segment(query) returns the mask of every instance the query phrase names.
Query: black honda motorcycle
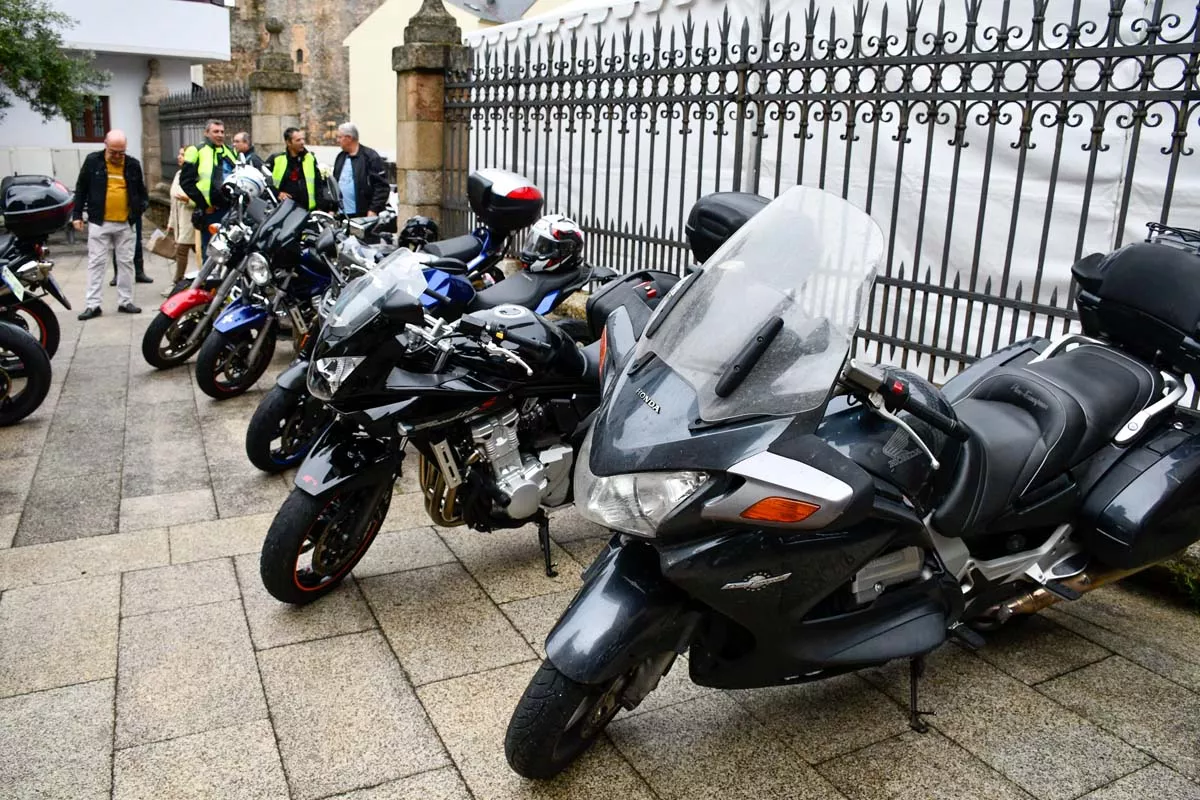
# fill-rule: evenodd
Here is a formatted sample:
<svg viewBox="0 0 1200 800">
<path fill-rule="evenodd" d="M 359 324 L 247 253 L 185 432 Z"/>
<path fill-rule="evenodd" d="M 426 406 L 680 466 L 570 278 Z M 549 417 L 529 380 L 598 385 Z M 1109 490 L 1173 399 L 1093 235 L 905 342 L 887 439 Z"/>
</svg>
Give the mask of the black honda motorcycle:
<svg viewBox="0 0 1200 800">
<path fill-rule="evenodd" d="M 500 303 L 457 316 L 433 317 L 416 297 L 429 296 L 444 306 L 454 299 L 430 288 L 418 256 L 401 250 L 389 265 L 348 285 L 325 321 L 308 375 L 308 391 L 338 413 L 299 468 L 294 487 L 269 529 L 259 562 L 263 584 L 277 600 L 297 604 L 309 603 L 333 589 L 364 555 L 384 520 L 408 442 L 419 451 L 419 475 L 427 512 L 435 524 L 487 531 L 537 523 L 547 574 L 555 575 L 550 559 L 549 522 L 543 509 L 570 503 L 571 471 L 584 420 L 598 405 L 600 342 L 583 349 L 557 325 L 524 306 Z M 608 285 L 589 300 L 589 320 L 598 325 L 613 305 L 631 306 L 643 318 L 676 278 L 666 273 L 644 273 Z"/>
<path fill-rule="evenodd" d="M 1200 348 L 1192 337 L 1200 319 L 1200 248 L 1183 233 L 1155 229 L 1150 240 L 1075 264 L 1082 334 L 1020 342 L 981 360 L 939 389 L 912 373 L 846 361 L 858 321 L 885 252 L 885 238 L 869 216 L 835 195 L 797 186 L 762 210 L 662 303 L 636 347 L 608 341 L 606 396 L 575 464 L 574 494 L 582 514 L 616 533 L 586 572 L 582 588 L 546 639 L 546 658 L 512 716 L 505 743 L 509 764 L 524 777 L 549 778 L 565 768 L 586 749 L 620 709 L 637 706 L 685 651 L 692 681 L 713 688 L 751 688 L 812 681 L 897 659 L 910 659 L 910 726 L 924 731 L 916 696 L 924 656 L 951 637 L 974 649 L 995 626 L 1082 594 L 1168 557 L 1200 537 L 1200 422 L 1175 410 L 1188 375 L 1200 374 Z"/>
</svg>

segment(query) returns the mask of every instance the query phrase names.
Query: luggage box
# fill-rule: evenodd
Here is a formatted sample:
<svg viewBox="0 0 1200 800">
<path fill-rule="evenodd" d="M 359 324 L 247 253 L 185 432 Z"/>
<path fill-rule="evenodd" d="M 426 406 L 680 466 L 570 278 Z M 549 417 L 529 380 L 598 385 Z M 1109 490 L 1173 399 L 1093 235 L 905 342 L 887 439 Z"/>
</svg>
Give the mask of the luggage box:
<svg viewBox="0 0 1200 800">
<path fill-rule="evenodd" d="M 519 174 L 497 169 L 483 169 L 471 173 L 468 177 L 468 197 L 471 209 L 481 222 L 502 235 L 506 235 L 532 225 L 540 216 L 544 203 L 543 193 L 530 181 Z"/>
<path fill-rule="evenodd" d="M 70 223 L 74 203 L 73 193 L 62 183 L 46 176 L 25 175 L 5 177 L 0 183 L 0 213 L 4 218 L 4 224 L 8 231 L 21 239 L 38 239 L 46 237 Z"/>
<path fill-rule="evenodd" d="M 689 245 L 696 261 L 702 264 L 716 252 L 732 234 L 742 227 L 748 220 L 770 203 L 770 199 L 755 194 L 736 192 L 720 192 L 701 197 L 694 205 L 689 215 L 685 229 Z"/>
</svg>

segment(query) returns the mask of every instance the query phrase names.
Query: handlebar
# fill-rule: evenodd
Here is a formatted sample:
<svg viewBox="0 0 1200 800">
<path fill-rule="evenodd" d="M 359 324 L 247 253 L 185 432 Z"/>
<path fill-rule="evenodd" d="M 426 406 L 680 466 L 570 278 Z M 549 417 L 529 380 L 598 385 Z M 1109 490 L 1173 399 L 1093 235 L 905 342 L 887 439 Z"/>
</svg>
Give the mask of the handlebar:
<svg viewBox="0 0 1200 800">
<path fill-rule="evenodd" d="M 950 437 L 959 441 L 966 441 L 970 435 L 970 430 L 958 420 L 950 417 L 912 396 L 908 384 L 891 370 L 877 371 L 867 367 L 860 367 L 852 360 L 843 372 L 842 381 L 852 389 L 857 389 L 868 394 L 878 394 L 889 411 L 903 410 Z"/>
</svg>

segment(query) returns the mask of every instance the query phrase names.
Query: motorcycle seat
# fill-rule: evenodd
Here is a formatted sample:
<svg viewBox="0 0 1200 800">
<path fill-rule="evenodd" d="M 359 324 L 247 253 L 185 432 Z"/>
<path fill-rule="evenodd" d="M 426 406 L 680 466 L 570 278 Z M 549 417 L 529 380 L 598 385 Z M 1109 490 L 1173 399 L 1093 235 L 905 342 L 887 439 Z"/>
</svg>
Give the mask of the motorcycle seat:
<svg viewBox="0 0 1200 800">
<path fill-rule="evenodd" d="M 440 257 L 456 259 L 465 262 L 469 262 L 480 254 L 483 248 L 482 242 L 473 235 L 468 234 L 426 244 L 423 248 L 424 252 Z"/>
<path fill-rule="evenodd" d="M 1130 418 L 1162 395 L 1162 377 L 1140 361 L 1117 350 L 1093 344 L 1085 344 L 1036 363 L 998 369 L 981 379 L 966 395 L 954 403 L 955 414 L 973 433 L 965 444 L 949 489 L 933 517 L 934 526 L 945 536 L 977 536 L 1006 509 L 1090 458 L 1115 436 Z"/>
<path fill-rule="evenodd" d="M 526 271 L 520 271 L 498 283 L 479 292 L 469 306 L 471 310 L 480 310 L 506 304 L 518 305 L 535 310 L 544 298 L 551 293 L 577 282 L 579 278 L 579 271 L 572 269 L 560 273 L 554 272 L 531 273 Z"/>
</svg>

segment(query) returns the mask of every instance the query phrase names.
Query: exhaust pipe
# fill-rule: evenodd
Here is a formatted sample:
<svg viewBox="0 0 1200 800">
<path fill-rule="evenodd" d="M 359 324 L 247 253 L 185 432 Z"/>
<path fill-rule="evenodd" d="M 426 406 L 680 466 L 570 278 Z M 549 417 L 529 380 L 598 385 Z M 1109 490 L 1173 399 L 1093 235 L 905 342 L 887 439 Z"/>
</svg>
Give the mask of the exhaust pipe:
<svg viewBox="0 0 1200 800">
<path fill-rule="evenodd" d="M 1015 615 L 1022 614 L 1034 614 L 1065 599 L 1045 588 L 1038 588 L 1031 591 L 1025 592 L 1003 603 L 993 607 L 985 616 L 992 616 L 1000 622 L 1005 622 Z M 1084 571 L 1072 577 L 1062 580 L 1060 584 L 1080 594 L 1085 594 L 1108 584 L 1113 583 L 1154 565 L 1147 564 L 1130 569 L 1095 572 Z"/>
</svg>

